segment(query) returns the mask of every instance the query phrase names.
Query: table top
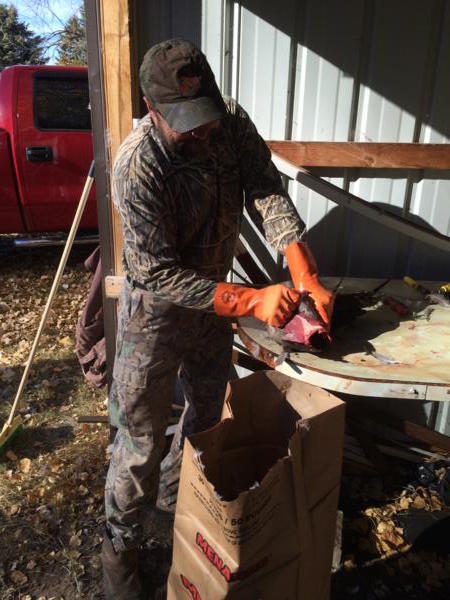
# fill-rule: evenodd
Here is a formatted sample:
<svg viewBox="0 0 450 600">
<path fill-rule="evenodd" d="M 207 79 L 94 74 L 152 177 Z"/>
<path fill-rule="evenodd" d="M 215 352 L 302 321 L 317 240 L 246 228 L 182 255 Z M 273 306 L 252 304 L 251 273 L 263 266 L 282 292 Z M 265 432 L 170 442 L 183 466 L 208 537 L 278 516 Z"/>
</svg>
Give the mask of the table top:
<svg viewBox="0 0 450 600">
<path fill-rule="evenodd" d="M 324 284 L 341 295 L 363 291 L 370 292 L 382 285 L 375 295 L 374 301 L 349 325 L 343 325 L 335 330 L 332 344 L 323 352 L 316 354 L 308 352 L 290 352 L 287 356 L 281 344 L 270 337 L 263 323 L 253 318 L 243 318 L 239 320 L 238 332 L 247 349 L 255 356 L 269 365 L 289 375 L 330 390 L 365 396 L 403 398 L 422 400 L 450 400 L 450 307 L 426 303 L 422 294 L 399 280 L 340 278 L 323 278 Z M 390 296 L 408 305 L 410 314 L 402 319 L 392 308 L 383 304 L 383 298 Z M 443 282 L 420 282 L 426 288 L 436 291 Z"/>
</svg>

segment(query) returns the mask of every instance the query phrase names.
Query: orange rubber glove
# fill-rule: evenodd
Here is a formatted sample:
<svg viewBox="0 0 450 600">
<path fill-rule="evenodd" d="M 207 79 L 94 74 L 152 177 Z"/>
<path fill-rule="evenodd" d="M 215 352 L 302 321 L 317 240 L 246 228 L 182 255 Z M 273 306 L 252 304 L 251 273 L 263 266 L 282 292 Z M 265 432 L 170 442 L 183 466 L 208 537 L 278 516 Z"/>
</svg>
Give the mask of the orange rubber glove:
<svg viewBox="0 0 450 600">
<path fill-rule="evenodd" d="M 225 283 L 218 283 L 214 297 L 214 307 L 216 315 L 230 317 L 253 316 L 270 325 L 280 327 L 284 325 L 293 315 L 300 301 L 301 293 L 296 290 L 280 284 L 273 285 L 260 289 L 250 288 L 235 284 Z"/>
<path fill-rule="evenodd" d="M 295 288 L 301 292 L 308 292 L 314 303 L 316 310 L 329 331 L 330 323 L 334 305 L 334 294 L 322 285 L 319 278 L 316 262 L 307 244 L 300 242 L 293 242 L 285 249 L 285 254 L 292 279 Z"/>
</svg>

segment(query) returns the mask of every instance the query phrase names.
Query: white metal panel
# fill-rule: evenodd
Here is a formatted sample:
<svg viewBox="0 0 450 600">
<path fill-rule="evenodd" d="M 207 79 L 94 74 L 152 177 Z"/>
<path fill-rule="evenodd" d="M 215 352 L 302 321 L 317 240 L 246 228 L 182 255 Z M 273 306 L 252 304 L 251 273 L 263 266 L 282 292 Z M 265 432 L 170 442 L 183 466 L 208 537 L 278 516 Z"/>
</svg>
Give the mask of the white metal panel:
<svg viewBox="0 0 450 600">
<path fill-rule="evenodd" d="M 442 43 L 432 89 L 432 99 L 430 111 L 425 117 L 425 121 L 421 128 L 421 141 L 425 143 L 450 143 L 450 35 L 450 6 L 447 7 L 441 33 Z M 429 171 L 424 171 L 423 178 L 415 184 L 412 192 L 411 212 L 441 233 L 450 235 L 450 173 L 444 173 L 446 179 L 439 179 L 443 174 Z M 412 241 L 408 258 L 410 270 L 431 278 L 441 278 L 450 280 L 450 260 L 446 253 L 435 254 L 422 244 Z M 436 179 L 424 179 L 433 175 Z"/>
<path fill-rule="evenodd" d="M 242 8 L 240 23 L 240 38 L 239 93 L 238 100 L 257 125 L 261 135 L 267 139 L 281 139 L 285 137 L 287 92 L 289 69 L 290 41 L 286 34 L 244 8 Z"/>
<path fill-rule="evenodd" d="M 224 86 L 224 74 L 223 70 L 224 58 L 223 54 L 224 44 L 223 31 L 225 15 L 225 3 L 221 0 L 208 0 L 207 2 L 203 2 L 202 9 L 202 49 L 208 58 L 209 63 L 216 77 L 216 81 L 222 90 Z"/>
<path fill-rule="evenodd" d="M 183 37 L 199 45 L 201 44 L 202 33 L 201 26 L 202 0 L 169 0 L 162 2 L 158 0 L 139 0 L 137 9 L 138 53 L 140 59 L 147 49 L 154 44 L 172 37 Z"/>
<path fill-rule="evenodd" d="M 286 130 L 286 116 L 288 81 L 289 76 L 290 40 L 288 35 L 271 24 L 265 19 L 258 16 L 241 6 L 239 18 L 239 56 L 237 89 L 238 91 L 237 100 L 248 113 L 257 126 L 260 133 L 265 139 L 284 139 Z M 271 269 L 278 259 L 276 253 L 272 248 L 268 248 L 269 254 L 262 263 L 266 270 Z M 281 5 L 272 8 L 277 11 L 283 7 L 289 10 L 290 1 L 282 0 Z M 260 234 L 254 227 L 255 233 Z"/>
<path fill-rule="evenodd" d="M 142 3 L 140 26 L 144 32 L 140 43 L 147 46 L 165 37 L 183 35 L 202 44 L 224 92 L 233 91 L 265 137 L 312 140 L 414 141 L 444 142 L 449 140 L 450 122 L 450 3 L 435 0 L 425 3 L 420 0 L 386 2 L 379 0 L 349 0 L 342 4 L 331 0 L 280 0 L 276 3 L 265 0 L 199 0 L 192 2 L 173 0 L 162 3 L 153 0 Z M 345 214 L 332 203 L 294 183 L 289 191 L 310 231 L 310 238 L 322 269 L 330 274 L 347 272 L 352 275 L 402 275 L 405 268 L 417 277 L 445 277 L 445 257 L 359 218 Z M 389 205 L 393 210 L 409 212 L 443 233 L 450 233 L 449 174 L 425 172 L 421 180 L 408 186 L 408 173 L 378 172 L 356 171 L 349 174 L 349 189 L 367 200 Z M 436 47 L 438 61 L 436 69 L 433 60 L 432 45 Z M 334 177 L 333 184 L 348 185 L 341 177 Z M 226 77 L 226 64 L 231 65 L 231 77 Z"/>
<path fill-rule="evenodd" d="M 359 42 L 362 24 L 362 13 L 361 4 L 357 2 L 340 3 L 327 1 L 304 3 L 297 40 L 296 84 L 293 113 L 292 139 L 305 140 L 330 140 L 347 141 L 352 123 L 352 103 L 359 52 Z M 295 182 L 289 188 L 295 203 L 309 230 L 309 238 L 322 272 L 330 274 L 335 271 L 338 260 L 338 250 L 345 223 L 344 212 L 331 202 Z M 328 179 L 336 185 L 343 186 L 342 176 Z"/>
<path fill-rule="evenodd" d="M 406 2 L 376 2 L 372 28 L 372 40 L 368 65 L 362 76 L 363 82 L 357 130 L 357 137 L 360 141 L 413 142 L 415 116 L 420 108 L 432 17 L 433 2 L 424 3 L 420 0 L 412 0 L 407 3 L 408 11 L 407 19 L 405 14 Z"/>
<path fill-rule="evenodd" d="M 405 7 L 403 2 L 392 3 L 376 2 L 373 18 L 371 47 L 367 68 L 362 74 L 362 83 L 356 131 L 356 139 L 360 141 L 405 142 L 414 142 L 416 118 L 419 114 L 424 92 L 425 71 L 432 23 L 433 4 L 414 1 L 408 4 L 408 20 L 405 19 Z M 400 254 L 405 241 L 395 234 L 362 219 L 351 216 L 353 226 L 348 264 L 351 274 L 371 276 L 401 276 L 406 265 Z M 373 178 L 373 173 L 367 172 L 367 177 L 361 177 L 350 186 L 351 192 L 367 200 L 385 205 L 400 214 L 407 199 L 407 172 L 393 173 L 388 171 L 381 177 Z"/>
<path fill-rule="evenodd" d="M 248 111 L 265 137 L 322 140 L 343 140 L 352 138 L 352 129 L 357 140 L 388 141 L 412 141 L 419 131 L 421 141 L 442 142 L 449 140 L 450 118 L 448 108 L 450 100 L 450 8 L 448 2 L 415 0 L 390 3 L 379 0 L 350 0 L 342 4 L 331 0 L 281 0 L 275 3 L 264 0 L 199 0 L 195 1 L 173 0 L 162 3 L 151 0 L 141 3 L 140 50 L 165 37 L 181 35 L 200 42 L 224 91 L 229 92 L 223 66 L 231 59 L 238 99 Z M 291 189 L 293 198 L 312 233 L 317 254 L 327 256 L 352 249 L 352 256 L 340 263 L 357 270 L 379 268 L 380 254 L 361 251 L 361 245 L 377 244 L 392 251 L 388 266 L 397 268 L 397 244 L 390 234 L 374 230 L 370 224 L 352 223 L 337 212 L 333 204 L 295 184 Z M 391 172 L 378 173 L 376 178 L 368 171 L 350 174 L 350 190 L 371 201 L 385 203 L 401 211 L 410 202 L 411 212 L 443 233 L 450 233 L 449 179 L 442 179 L 442 173 L 424 173 L 424 179 L 412 185 L 412 192 L 407 199 L 407 171 L 394 178 Z M 422 246 L 411 243 L 407 253 L 411 268 L 424 269 Z M 430 48 L 439 34 L 441 39 L 438 45 L 438 66 L 427 91 L 427 74 L 433 71 Z M 440 7 L 444 7 L 440 32 L 434 30 Z M 332 270 L 336 263 L 327 260 L 326 271 Z M 345 185 L 342 177 L 335 177 L 332 182 Z M 427 99 L 431 92 L 433 101 L 428 112 Z M 424 124 L 418 128 L 416 120 L 422 116 Z M 229 24 L 226 19 L 227 10 L 233 13 Z M 233 42 L 229 47 L 226 42 L 228 34 Z M 420 116 L 424 104 L 427 110 Z"/>
<path fill-rule="evenodd" d="M 292 139 L 307 140 L 344 141 L 348 139 L 351 120 L 351 105 L 355 73 L 357 68 L 362 21 L 362 6 L 360 2 L 351 1 L 344 3 L 337 3 L 331 0 L 323 0 L 319 2 L 310 1 L 301 3 L 305 7 L 300 16 L 300 24 L 295 41 L 297 45 L 296 88 L 294 107 L 294 124 L 292 132 Z"/>
</svg>

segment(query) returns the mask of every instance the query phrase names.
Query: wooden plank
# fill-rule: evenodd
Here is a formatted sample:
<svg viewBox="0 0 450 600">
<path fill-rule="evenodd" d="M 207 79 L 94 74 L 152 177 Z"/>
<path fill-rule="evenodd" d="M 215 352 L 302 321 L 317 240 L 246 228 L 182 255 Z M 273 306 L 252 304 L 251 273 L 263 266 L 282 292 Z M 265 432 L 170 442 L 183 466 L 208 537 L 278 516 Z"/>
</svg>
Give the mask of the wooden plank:
<svg viewBox="0 0 450 600">
<path fill-rule="evenodd" d="M 263 362 L 256 359 L 254 357 L 244 353 L 240 350 L 236 348 L 233 348 L 232 353 L 232 360 L 233 364 L 240 366 L 248 370 L 252 371 L 267 370 L 267 365 Z"/>
<path fill-rule="evenodd" d="M 135 67 L 133 63 L 134 52 L 131 46 L 130 19 L 130 8 L 131 2 L 127 0 L 99 0 L 101 19 L 102 54 L 103 68 L 103 79 L 105 94 L 105 107 L 107 126 L 107 140 L 109 148 L 109 164 L 111 168 L 118 149 L 121 143 L 132 129 L 132 114 L 134 81 L 132 71 Z M 114 243 L 114 258 L 116 275 L 122 273 L 122 264 L 121 260 L 123 240 L 120 218 L 112 206 L 112 232 Z"/>
<path fill-rule="evenodd" d="M 99 423 L 109 423 L 109 417 L 106 415 L 82 415 L 77 418 L 78 423 L 88 423 L 92 424 Z"/>
<path fill-rule="evenodd" d="M 419 169 L 450 169 L 450 144 L 389 143 L 333 142 L 268 141 L 271 150 L 297 166 L 307 167 L 390 168 Z"/>
<path fill-rule="evenodd" d="M 374 440 L 372 435 L 366 431 L 362 431 L 358 425 L 358 422 L 347 418 L 347 427 L 349 428 L 351 435 L 353 435 L 363 450 L 366 457 L 376 468 L 381 473 L 386 473 L 388 469 L 388 466 Z"/>
<path fill-rule="evenodd" d="M 415 463 L 423 463 L 424 457 L 417 454 L 401 447 L 396 447 L 389 445 L 383 444 L 379 444 L 378 447 L 381 453 L 395 458 L 399 458 L 403 460 Z"/>
<path fill-rule="evenodd" d="M 310 173 L 306 170 L 296 165 L 277 154 L 273 154 L 272 159 L 278 169 L 284 174 L 301 183 L 310 189 L 340 205 L 407 236 L 444 251 L 450 251 L 450 238 L 427 227 L 414 223 L 392 213 L 370 202 L 364 200 Z"/>
<path fill-rule="evenodd" d="M 364 419 L 369 419 L 385 425 L 418 441 L 425 444 L 430 447 L 438 447 L 450 453 L 450 437 L 437 432 L 407 420 L 399 418 L 371 408 L 370 410 L 366 407 L 360 407 L 353 405 L 349 410 L 349 414 Z"/>
<path fill-rule="evenodd" d="M 78 423 L 89 424 L 109 424 L 109 417 L 105 415 L 85 415 L 78 417 Z M 173 417 L 169 417 L 168 421 L 169 425 L 166 430 L 166 435 L 173 435 L 177 425 L 179 418 Z"/>
</svg>

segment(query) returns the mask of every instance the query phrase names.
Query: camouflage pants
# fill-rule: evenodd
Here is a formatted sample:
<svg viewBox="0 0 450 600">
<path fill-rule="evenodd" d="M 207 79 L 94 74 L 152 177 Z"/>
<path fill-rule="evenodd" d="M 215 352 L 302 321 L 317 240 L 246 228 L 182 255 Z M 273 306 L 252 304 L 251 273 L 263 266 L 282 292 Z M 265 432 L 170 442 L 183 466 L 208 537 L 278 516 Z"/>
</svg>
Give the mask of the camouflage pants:
<svg viewBox="0 0 450 600">
<path fill-rule="evenodd" d="M 141 543 L 144 533 L 145 514 L 155 506 L 158 490 L 160 464 L 166 442 L 165 433 L 177 382 L 186 401 L 185 409 L 163 470 L 166 481 L 170 481 L 170 467 L 174 466 L 176 480 L 181 458 L 181 446 L 184 436 L 210 427 L 219 421 L 231 359 L 232 332 L 229 321 L 210 313 L 182 308 L 155 298 L 152 294 L 135 288 L 126 283 L 120 301 L 117 346 L 109 408 L 111 425 L 118 428 L 113 447 L 105 488 L 105 507 L 107 526 L 112 536 L 116 550 L 135 547 Z"/>
</svg>

